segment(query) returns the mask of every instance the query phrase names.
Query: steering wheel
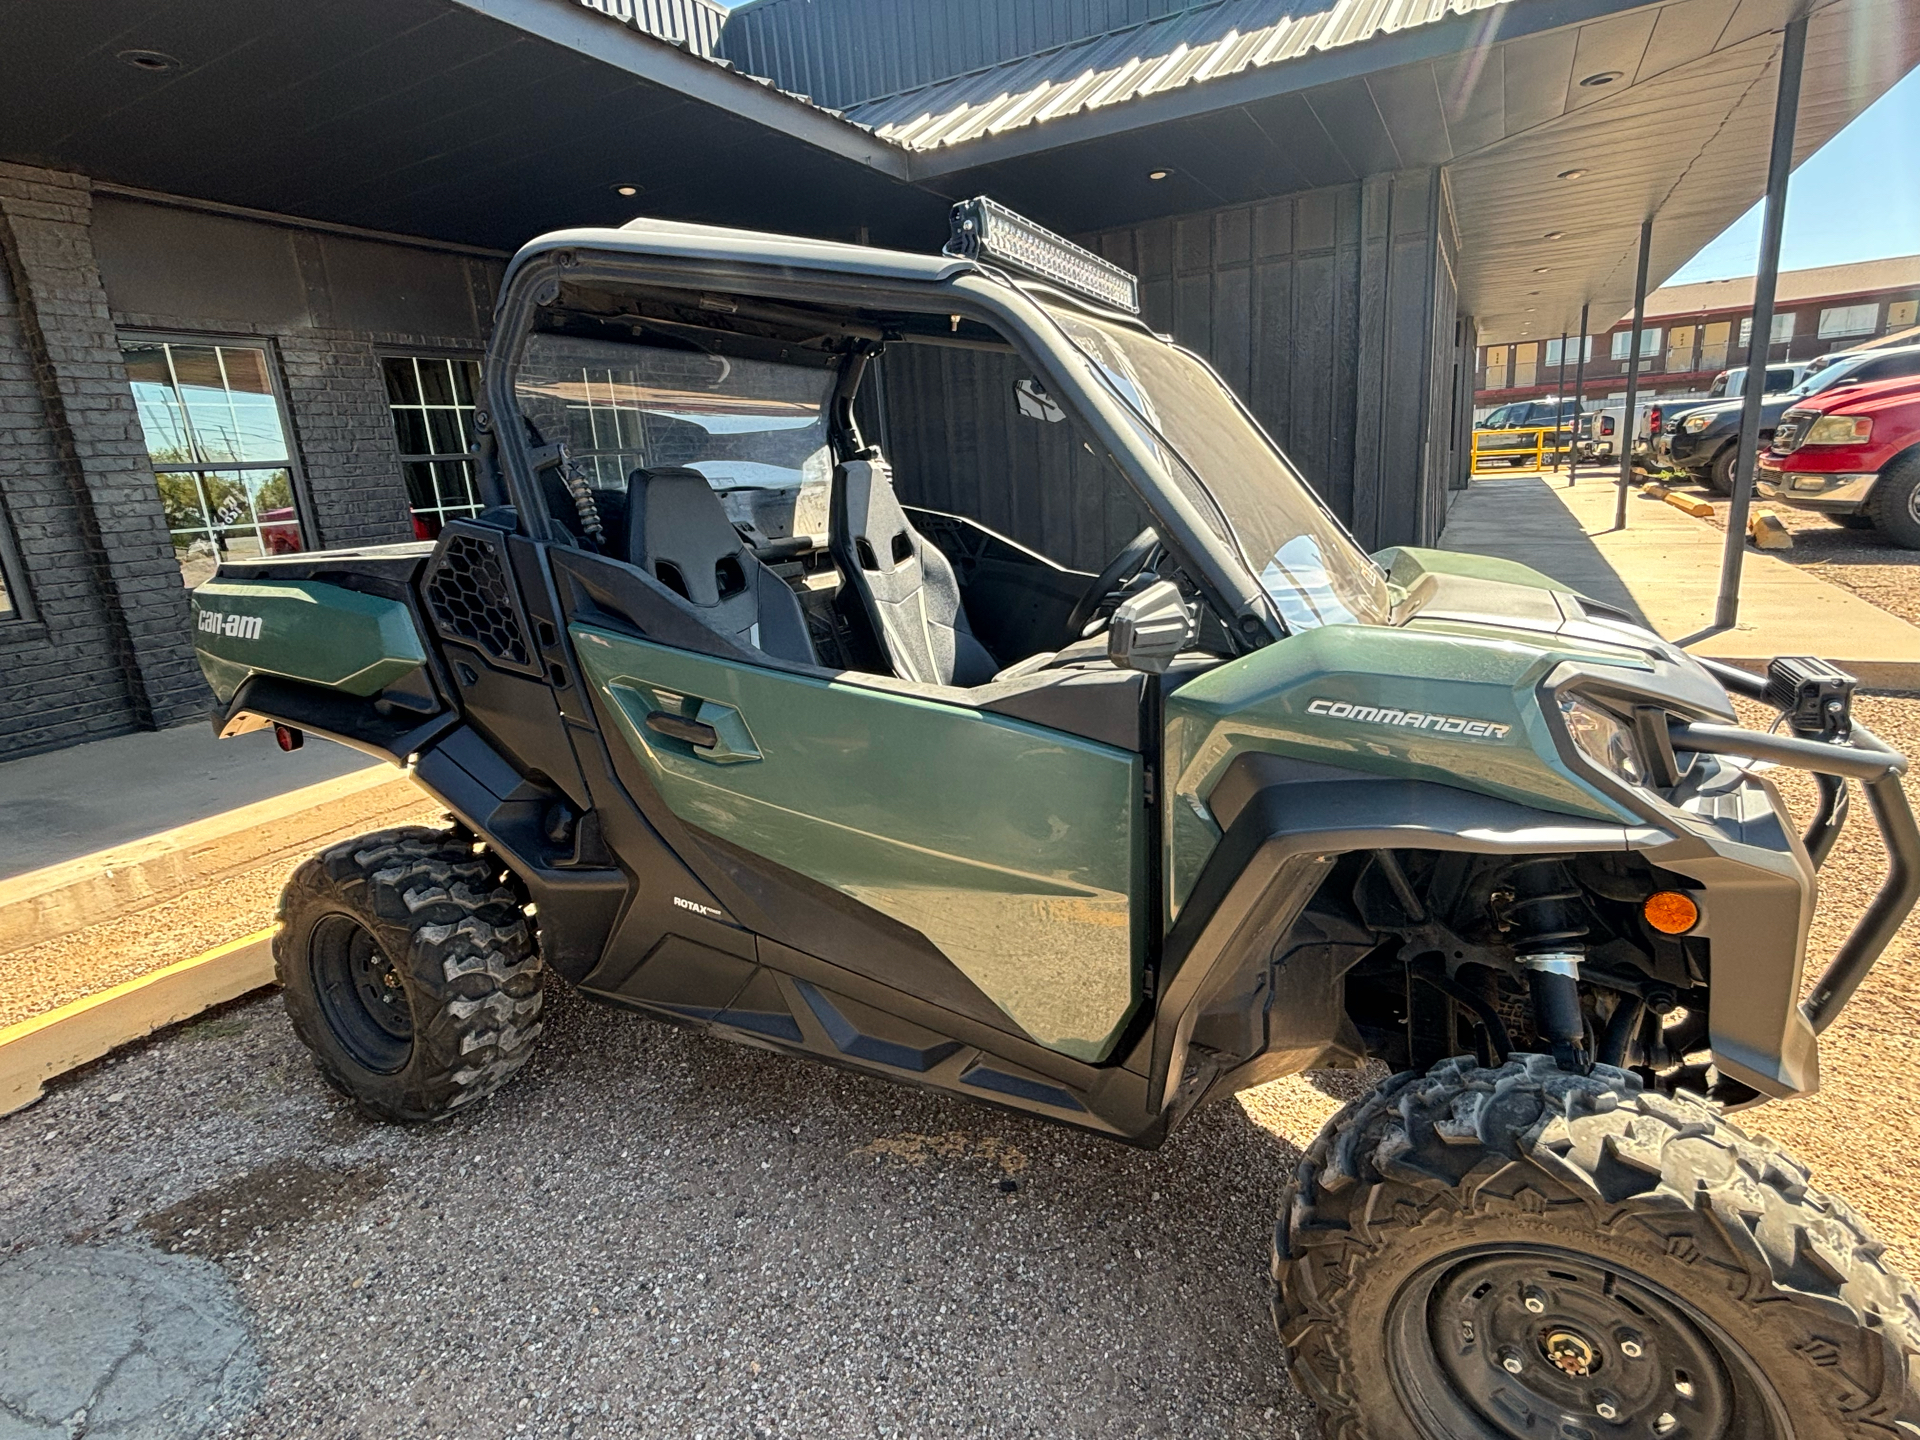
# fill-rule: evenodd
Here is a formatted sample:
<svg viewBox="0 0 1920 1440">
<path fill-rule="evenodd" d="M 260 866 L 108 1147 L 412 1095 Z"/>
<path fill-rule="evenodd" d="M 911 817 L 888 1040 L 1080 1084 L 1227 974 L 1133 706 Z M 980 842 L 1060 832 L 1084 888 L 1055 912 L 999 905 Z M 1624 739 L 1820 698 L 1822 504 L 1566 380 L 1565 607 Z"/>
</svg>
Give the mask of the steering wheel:
<svg viewBox="0 0 1920 1440">
<path fill-rule="evenodd" d="M 1065 627 L 1068 645 L 1085 637 L 1089 624 L 1104 601 L 1123 585 L 1143 572 L 1159 546 L 1157 529 L 1148 526 L 1127 543 L 1090 584 L 1068 617 Z"/>
</svg>

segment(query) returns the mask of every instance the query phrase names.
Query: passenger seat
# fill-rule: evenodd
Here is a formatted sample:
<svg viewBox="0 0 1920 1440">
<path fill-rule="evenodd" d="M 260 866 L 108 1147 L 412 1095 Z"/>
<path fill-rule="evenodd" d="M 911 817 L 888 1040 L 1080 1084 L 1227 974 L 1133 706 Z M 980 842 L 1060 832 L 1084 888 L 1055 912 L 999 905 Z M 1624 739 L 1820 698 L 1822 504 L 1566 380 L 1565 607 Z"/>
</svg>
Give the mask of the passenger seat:
<svg viewBox="0 0 1920 1440">
<path fill-rule="evenodd" d="M 629 561 L 693 606 L 708 627 L 740 644 L 780 659 L 811 665 L 817 663 L 800 603 L 792 589 L 760 562 L 726 515 L 722 501 L 699 472 L 677 466 L 632 471 L 627 499 Z"/>
<path fill-rule="evenodd" d="M 830 534 L 832 555 L 850 581 L 898 677 L 920 683 L 968 688 L 993 680 L 998 664 L 971 631 L 951 564 L 943 553 L 914 530 L 897 499 L 885 460 L 849 461 L 836 468 Z"/>
</svg>

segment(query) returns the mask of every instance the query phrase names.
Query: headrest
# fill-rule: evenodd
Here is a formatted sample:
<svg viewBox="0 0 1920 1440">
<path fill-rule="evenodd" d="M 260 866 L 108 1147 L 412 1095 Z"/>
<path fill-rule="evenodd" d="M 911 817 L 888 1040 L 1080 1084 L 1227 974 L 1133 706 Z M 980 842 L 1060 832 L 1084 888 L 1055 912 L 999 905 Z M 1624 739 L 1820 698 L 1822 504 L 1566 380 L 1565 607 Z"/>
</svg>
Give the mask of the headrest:
<svg viewBox="0 0 1920 1440">
<path fill-rule="evenodd" d="M 710 607 L 743 593 L 749 579 L 744 562 L 745 543 L 726 515 L 722 501 L 699 471 L 680 467 L 634 470 L 629 479 L 629 560 L 697 606 Z"/>
<path fill-rule="evenodd" d="M 848 533 L 854 545 L 858 565 L 868 572 L 887 573 L 915 557 L 912 528 L 891 484 L 890 468 L 884 460 L 848 461 L 842 466 Z"/>
</svg>

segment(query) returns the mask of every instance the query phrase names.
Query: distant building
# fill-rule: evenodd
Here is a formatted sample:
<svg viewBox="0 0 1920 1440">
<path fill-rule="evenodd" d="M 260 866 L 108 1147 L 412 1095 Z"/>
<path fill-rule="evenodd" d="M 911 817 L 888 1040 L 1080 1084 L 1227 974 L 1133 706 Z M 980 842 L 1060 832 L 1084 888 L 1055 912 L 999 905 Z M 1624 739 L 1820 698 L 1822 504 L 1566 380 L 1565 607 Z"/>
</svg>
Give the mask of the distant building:
<svg viewBox="0 0 1920 1440">
<path fill-rule="evenodd" d="M 1911 330 L 1920 344 L 1920 254 L 1786 272 L 1779 276 L 1768 363 L 1801 362 Z M 1705 391 L 1718 372 L 1747 363 L 1754 277 L 1665 286 L 1649 294 L 1641 341 L 1641 387 L 1649 395 L 1686 395 Z M 1475 413 L 1512 401 L 1561 393 L 1561 339 L 1554 337 L 1480 346 L 1477 356 Z M 1587 338 L 1583 400 L 1624 396 L 1632 326 L 1630 313 L 1607 331 Z M 1567 339 L 1565 394 L 1572 395 L 1579 355 L 1575 338 Z"/>
</svg>

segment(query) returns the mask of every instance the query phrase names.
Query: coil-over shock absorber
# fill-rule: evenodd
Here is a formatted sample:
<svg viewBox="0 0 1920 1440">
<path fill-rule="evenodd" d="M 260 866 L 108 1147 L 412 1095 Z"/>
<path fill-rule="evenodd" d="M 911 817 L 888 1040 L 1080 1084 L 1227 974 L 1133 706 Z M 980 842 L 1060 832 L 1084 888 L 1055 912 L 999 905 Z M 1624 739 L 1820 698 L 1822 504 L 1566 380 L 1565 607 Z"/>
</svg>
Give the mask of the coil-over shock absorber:
<svg viewBox="0 0 1920 1440">
<path fill-rule="evenodd" d="M 605 544 L 605 531 L 588 478 L 577 471 L 569 461 L 563 461 L 561 479 L 575 506 L 583 529 L 597 547 Z"/>
<path fill-rule="evenodd" d="M 1521 966 L 1527 971 L 1535 1030 L 1550 1046 L 1560 1069 L 1586 1074 L 1592 1067 L 1578 989 L 1579 968 L 1585 956 L 1584 940 L 1587 934 L 1584 894 L 1572 880 L 1561 860 L 1549 856 L 1519 862 L 1507 870 L 1504 888 L 1494 896 L 1496 917 L 1508 935 Z"/>
</svg>

